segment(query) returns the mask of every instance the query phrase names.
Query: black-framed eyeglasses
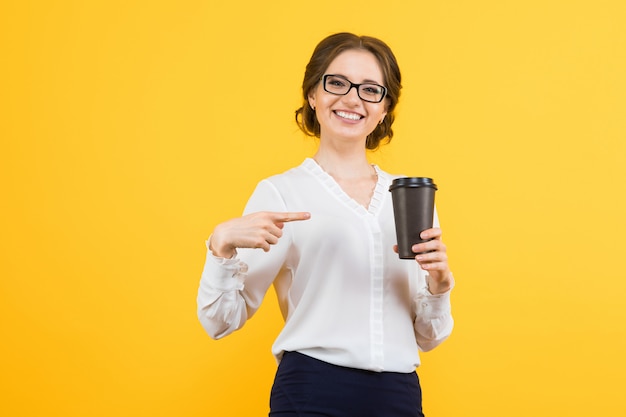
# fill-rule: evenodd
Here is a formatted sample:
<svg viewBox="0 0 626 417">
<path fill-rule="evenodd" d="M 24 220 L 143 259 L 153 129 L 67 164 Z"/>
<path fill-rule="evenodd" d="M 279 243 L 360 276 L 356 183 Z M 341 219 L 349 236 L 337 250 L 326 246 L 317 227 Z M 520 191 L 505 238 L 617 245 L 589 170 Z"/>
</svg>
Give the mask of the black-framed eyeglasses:
<svg viewBox="0 0 626 417">
<path fill-rule="evenodd" d="M 356 88 L 358 97 L 364 101 L 374 103 L 378 103 L 382 101 L 388 91 L 384 86 L 373 83 L 367 83 L 357 84 L 353 83 L 346 78 L 340 75 L 330 74 L 325 74 L 323 77 L 323 87 L 326 92 L 336 95 L 347 95 L 352 88 Z"/>
</svg>

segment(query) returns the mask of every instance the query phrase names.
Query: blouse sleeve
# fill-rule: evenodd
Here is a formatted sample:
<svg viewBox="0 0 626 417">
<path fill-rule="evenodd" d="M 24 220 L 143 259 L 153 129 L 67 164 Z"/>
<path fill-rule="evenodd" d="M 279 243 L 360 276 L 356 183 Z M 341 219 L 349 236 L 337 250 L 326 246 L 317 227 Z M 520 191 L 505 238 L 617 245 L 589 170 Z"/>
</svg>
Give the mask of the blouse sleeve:
<svg viewBox="0 0 626 417">
<path fill-rule="evenodd" d="M 450 295 L 451 289 L 442 294 L 432 295 L 425 286 L 418 293 L 414 301 L 416 317 L 414 324 L 416 339 L 420 350 L 425 351 L 432 350 L 448 338 L 452 331 L 454 323 L 451 313 Z"/>
<path fill-rule="evenodd" d="M 199 320 L 208 334 L 215 339 L 221 338 L 241 328 L 260 306 L 265 294 L 283 265 L 284 265 L 291 239 L 290 226 L 287 222 L 283 229 L 283 235 L 276 245 L 272 245 L 268 253 L 260 249 L 238 249 L 234 259 L 225 259 L 214 256 L 208 248 L 208 240 L 206 258 L 200 281 L 197 299 L 197 311 Z M 268 180 L 260 182 L 247 203 L 244 214 L 262 211 L 270 211 L 285 212 L 286 208 L 283 200 L 274 186 Z"/>
<path fill-rule="evenodd" d="M 451 312 L 450 294 L 454 284 L 454 277 L 451 289 L 442 294 L 433 295 L 427 288 L 428 277 L 425 272 L 416 264 L 418 276 L 419 287 L 413 301 L 415 317 L 414 326 L 417 342 L 420 350 L 425 351 L 432 350 L 448 338 L 452 331 L 454 324 Z M 434 226 L 439 228 L 439 218 L 435 210 Z"/>
</svg>

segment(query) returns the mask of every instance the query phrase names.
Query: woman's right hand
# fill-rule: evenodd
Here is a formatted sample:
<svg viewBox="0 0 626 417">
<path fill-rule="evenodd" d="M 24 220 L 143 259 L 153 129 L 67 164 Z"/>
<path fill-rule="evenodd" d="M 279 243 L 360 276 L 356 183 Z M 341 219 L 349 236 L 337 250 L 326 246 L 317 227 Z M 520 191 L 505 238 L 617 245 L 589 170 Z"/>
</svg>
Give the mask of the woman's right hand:
<svg viewBox="0 0 626 417">
<path fill-rule="evenodd" d="M 266 252 L 270 250 L 270 246 L 276 244 L 282 235 L 282 230 L 285 222 L 308 220 L 311 214 L 307 212 L 256 212 L 237 218 L 232 219 L 218 225 L 211 236 L 209 248 L 214 256 L 225 258 L 232 258 L 236 253 L 236 248 L 261 248 Z"/>
</svg>

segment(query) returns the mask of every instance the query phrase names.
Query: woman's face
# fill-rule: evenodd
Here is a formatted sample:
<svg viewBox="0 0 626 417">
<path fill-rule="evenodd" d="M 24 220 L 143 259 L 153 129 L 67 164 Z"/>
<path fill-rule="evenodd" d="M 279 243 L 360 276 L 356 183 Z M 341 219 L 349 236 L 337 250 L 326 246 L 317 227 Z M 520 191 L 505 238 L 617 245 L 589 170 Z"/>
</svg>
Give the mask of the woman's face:
<svg viewBox="0 0 626 417">
<path fill-rule="evenodd" d="M 357 140 L 365 142 L 366 138 L 386 116 L 386 98 L 379 103 L 373 103 L 362 100 L 358 95 L 356 88 L 351 88 L 347 95 L 335 95 L 324 90 L 323 82 L 321 80 L 317 86 L 309 95 L 309 103 L 315 110 L 320 127 L 320 140 L 332 139 Z M 378 61 L 372 53 L 362 50 L 348 50 L 337 56 L 328 67 L 324 74 L 339 75 L 355 84 L 372 83 L 383 85 L 383 76 Z"/>
</svg>

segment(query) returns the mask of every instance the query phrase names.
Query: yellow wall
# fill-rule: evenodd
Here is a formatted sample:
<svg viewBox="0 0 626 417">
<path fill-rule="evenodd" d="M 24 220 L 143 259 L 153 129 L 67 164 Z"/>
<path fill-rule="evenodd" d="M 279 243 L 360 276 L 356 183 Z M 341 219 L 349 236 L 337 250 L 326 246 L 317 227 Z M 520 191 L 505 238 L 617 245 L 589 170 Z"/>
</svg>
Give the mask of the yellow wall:
<svg viewBox="0 0 626 417">
<path fill-rule="evenodd" d="M 423 357 L 422 378 L 427 416 L 625 416 L 626 295 L 624 241 L 626 234 L 626 4 L 621 0 L 503 0 L 314 2 L 273 1 L 10 1 L 0 4 L 0 168 L 2 191 L 0 226 L 0 416 L 263 416 L 275 367 L 269 348 L 282 323 L 272 295 L 244 330 L 216 343 L 205 335 L 195 317 L 195 294 L 204 257 L 204 240 L 215 224 L 239 213 L 258 179 L 296 165 L 313 152 L 316 143 L 300 134 L 293 121 L 303 69 L 315 45 L 322 37 L 342 29 L 381 37 L 395 49 L 405 77 L 394 142 L 371 158 L 389 171 L 433 176 L 439 185 L 438 204 L 457 284 L 453 299 L 457 326 L 451 340 Z"/>
</svg>

